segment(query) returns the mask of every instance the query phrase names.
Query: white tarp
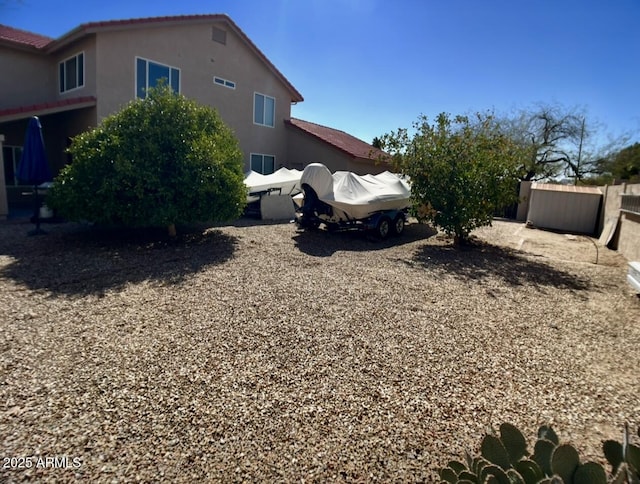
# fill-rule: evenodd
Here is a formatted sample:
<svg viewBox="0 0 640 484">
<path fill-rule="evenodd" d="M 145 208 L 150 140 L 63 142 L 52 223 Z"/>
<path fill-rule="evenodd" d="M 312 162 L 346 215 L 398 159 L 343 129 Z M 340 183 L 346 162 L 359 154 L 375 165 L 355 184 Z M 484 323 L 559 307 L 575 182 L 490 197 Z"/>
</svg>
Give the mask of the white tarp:
<svg viewBox="0 0 640 484">
<path fill-rule="evenodd" d="M 383 210 L 400 210 L 410 206 L 410 186 L 398 176 L 387 171 L 376 175 L 357 175 L 351 172 L 339 171 L 332 175 L 325 165 L 314 163 L 307 166 L 303 172 L 299 184 L 307 184 L 314 189 L 320 200 L 344 212 L 347 217 L 353 219 L 363 219 L 375 212 Z"/>
<path fill-rule="evenodd" d="M 294 169 L 288 169 L 283 167 L 273 173 L 268 175 L 264 175 L 254 171 L 250 171 L 246 173 L 244 182 L 247 187 L 249 194 L 263 192 L 271 190 L 279 190 L 281 195 L 294 195 L 300 192 L 300 180 L 302 171 Z M 249 201 L 257 200 L 259 196 L 249 196 Z"/>
</svg>

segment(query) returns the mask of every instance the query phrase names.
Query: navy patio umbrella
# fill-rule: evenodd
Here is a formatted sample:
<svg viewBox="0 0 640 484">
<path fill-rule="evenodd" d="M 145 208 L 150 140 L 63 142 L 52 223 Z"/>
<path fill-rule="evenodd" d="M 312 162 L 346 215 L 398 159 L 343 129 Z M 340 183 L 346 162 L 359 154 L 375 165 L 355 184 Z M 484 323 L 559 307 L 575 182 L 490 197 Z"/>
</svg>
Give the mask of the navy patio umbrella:
<svg viewBox="0 0 640 484">
<path fill-rule="evenodd" d="M 39 216 L 40 206 L 38 194 L 38 186 L 43 183 L 52 180 L 52 176 L 46 155 L 41 126 L 39 118 L 35 116 L 29 120 L 26 132 L 21 159 L 17 171 L 16 176 L 22 183 L 34 186 L 34 218 L 36 222 L 36 229 L 29 234 L 40 234 L 45 232 L 40 229 L 40 218 Z"/>
</svg>

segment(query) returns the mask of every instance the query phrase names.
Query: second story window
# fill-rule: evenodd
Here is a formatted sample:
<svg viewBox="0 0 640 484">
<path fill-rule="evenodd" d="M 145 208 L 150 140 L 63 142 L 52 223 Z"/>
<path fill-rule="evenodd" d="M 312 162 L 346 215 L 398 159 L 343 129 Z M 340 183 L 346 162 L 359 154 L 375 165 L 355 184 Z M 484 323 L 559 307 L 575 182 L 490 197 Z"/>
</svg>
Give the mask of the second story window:
<svg viewBox="0 0 640 484">
<path fill-rule="evenodd" d="M 218 85 L 226 87 L 231 89 L 235 89 L 236 85 L 235 82 L 215 76 L 214 79 L 214 83 Z"/>
<path fill-rule="evenodd" d="M 161 79 L 164 79 L 165 84 L 171 87 L 174 92 L 180 93 L 180 70 L 176 68 L 145 59 L 141 58 L 136 58 L 136 96 L 140 98 L 145 98 L 147 89 L 156 86 Z"/>
<path fill-rule="evenodd" d="M 84 53 L 79 53 L 59 63 L 59 92 L 62 93 L 85 86 L 84 85 Z"/>
<path fill-rule="evenodd" d="M 254 123 L 260 125 L 274 127 L 275 123 L 275 98 L 258 93 L 254 93 Z"/>
</svg>

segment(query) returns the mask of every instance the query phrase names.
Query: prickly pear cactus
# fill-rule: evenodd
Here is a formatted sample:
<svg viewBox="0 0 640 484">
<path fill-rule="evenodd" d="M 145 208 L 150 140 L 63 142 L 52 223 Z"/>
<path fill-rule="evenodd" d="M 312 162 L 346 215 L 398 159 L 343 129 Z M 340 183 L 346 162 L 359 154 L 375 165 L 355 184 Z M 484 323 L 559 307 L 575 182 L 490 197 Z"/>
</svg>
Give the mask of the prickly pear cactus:
<svg viewBox="0 0 640 484">
<path fill-rule="evenodd" d="M 623 444 L 613 441 L 606 441 L 603 447 L 605 455 L 612 468 L 611 479 L 607 481 L 607 474 L 602 465 L 594 462 L 581 463 L 577 450 L 569 444 L 561 444 L 557 435 L 550 426 L 541 426 L 538 431 L 538 437 L 534 445 L 533 453 L 529 454 L 525 437 L 515 426 L 505 423 L 500 426 L 499 435 L 495 433 L 485 435 L 480 446 L 480 455 L 474 457 L 467 453 L 465 462 L 452 461 L 440 471 L 441 482 L 465 484 L 469 483 L 486 484 L 598 484 L 616 483 L 640 484 L 640 447 L 629 443 L 627 429 Z"/>
<path fill-rule="evenodd" d="M 630 443 L 628 425 L 625 425 L 622 443 L 612 440 L 608 440 L 603 443 L 603 450 L 606 458 L 611 466 L 613 478 L 611 482 L 616 483 L 640 484 L 640 447 Z M 638 430 L 638 436 L 640 436 L 640 427 Z"/>
</svg>

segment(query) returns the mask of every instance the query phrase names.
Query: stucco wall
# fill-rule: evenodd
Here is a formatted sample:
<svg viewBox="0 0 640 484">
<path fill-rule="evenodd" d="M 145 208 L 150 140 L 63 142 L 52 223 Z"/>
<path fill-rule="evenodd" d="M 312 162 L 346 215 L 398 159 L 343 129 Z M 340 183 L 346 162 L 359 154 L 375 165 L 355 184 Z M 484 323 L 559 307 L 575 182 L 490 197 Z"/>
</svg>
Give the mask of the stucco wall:
<svg viewBox="0 0 640 484">
<path fill-rule="evenodd" d="M 77 97 L 96 96 L 97 102 L 94 119 L 88 124 L 95 126 L 105 117 L 118 111 L 136 96 L 136 56 L 179 69 L 181 94 L 198 102 L 216 108 L 225 122 L 234 130 L 244 154 L 245 168 L 249 170 L 251 153 L 276 156 L 276 167 L 287 164 L 287 132 L 284 121 L 290 118 L 291 99 L 294 95 L 256 52 L 225 21 L 205 20 L 199 21 L 140 24 L 122 29 L 107 29 L 83 36 L 50 54 L 0 47 L 0 72 L 11 72 L 12 76 L 0 76 L 0 90 L 3 94 L 0 104 L 0 109 L 33 104 L 49 103 Z M 58 66 L 60 62 L 80 52 L 84 52 L 84 86 L 64 93 L 59 93 Z M 275 98 L 275 127 L 254 124 L 254 92 Z M 224 43 L 213 40 L 213 27 L 226 32 L 226 39 Z M 236 87 L 232 89 L 214 83 L 214 76 L 234 82 Z M 86 125 L 84 113 L 81 121 Z"/>
<path fill-rule="evenodd" d="M 288 147 L 287 162 L 285 166 L 301 170 L 310 163 L 323 163 L 331 172 L 340 171 L 350 171 L 360 175 L 371 174 L 376 174 L 391 169 L 389 165 L 377 163 L 371 160 L 362 158 L 356 158 L 339 149 L 334 147 L 303 131 L 293 126 L 288 126 Z"/>
<path fill-rule="evenodd" d="M 55 93 L 55 87 L 57 83 L 57 68 L 50 58 L 41 53 L 34 53 L 0 46 L 0 93 L 0 109 L 4 109 L 41 103 L 52 100 Z"/>
<path fill-rule="evenodd" d="M 378 163 L 374 161 L 370 160 L 366 160 L 361 158 L 352 158 L 347 165 L 346 170 L 362 175 L 367 174 L 378 174 L 384 171 L 391 171 L 393 168 L 386 163 Z"/>
<path fill-rule="evenodd" d="M 602 189 L 604 196 L 604 207 L 601 219 L 601 226 L 609 220 L 618 218 L 618 216 L 621 204 L 621 194 L 624 193 L 625 185 L 614 185 L 610 186 L 608 185 Z"/>
<path fill-rule="evenodd" d="M 630 261 L 640 261 L 640 214 L 635 214 L 622 212 L 618 228 L 617 243 L 617 250 L 625 256 Z"/>
<path fill-rule="evenodd" d="M 310 163 L 322 163 L 332 172 L 340 170 L 348 170 L 348 165 L 353 158 L 346 153 L 325 143 L 293 126 L 288 126 L 288 142 L 287 167 L 301 170 Z"/>
<path fill-rule="evenodd" d="M 75 97 L 95 95 L 95 66 L 94 43 L 93 37 L 87 37 L 81 41 L 70 44 L 50 55 L 40 52 L 25 51 L 12 48 L 0 47 L 0 72 L 12 74 L 0 76 L 0 90 L 3 94 L 0 98 L 0 109 L 49 103 Z M 61 94 L 59 90 L 59 63 L 80 52 L 84 52 L 84 86 Z"/>
<path fill-rule="evenodd" d="M 626 212 L 620 212 L 622 194 L 627 194 L 640 195 L 640 184 L 621 184 L 623 185 L 607 186 L 604 188 L 605 198 L 604 213 L 602 219 L 603 226 L 608 222 L 617 220 L 617 229 L 609 247 L 616 249 L 621 253 L 629 260 L 640 261 L 640 215 Z"/>
<path fill-rule="evenodd" d="M 243 40 L 224 23 L 208 22 L 144 27 L 119 31 L 99 32 L 96 51 L 98 70 L 97 74 L 98 118 L 100 119 L 113 113 L 135 97 L 136 56 L 180 69 L 180 90 L 183 95 L 200 103 L 216 108 L 223 119 L 234 131 L 244 152 L 245 168 L 249 168 L 250 153 L 274 155 L 276 159 L 276 167 L 286 164 L 286 131 L 284 120 L 290 117 L 291 94 L 286 87 L 249 48 Z M 275 98 L 275 127 L 269 127 L 253 124 L 253 105 L 255 92 Z M 227 31 L 225 44 L 212 40 L 212 27 Z M 214 76 L 235 82 L 235 90 L 213 83 Z"/>
</svg>

